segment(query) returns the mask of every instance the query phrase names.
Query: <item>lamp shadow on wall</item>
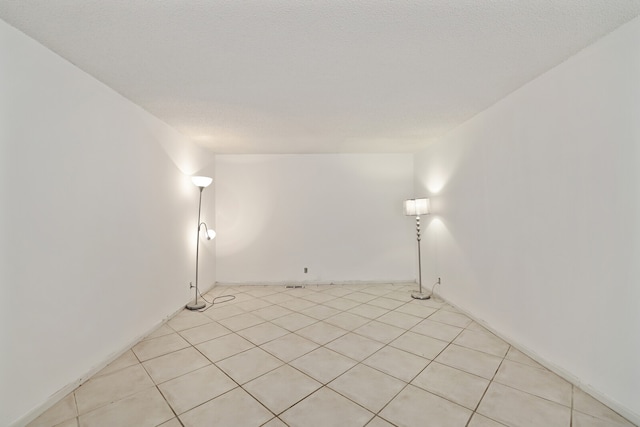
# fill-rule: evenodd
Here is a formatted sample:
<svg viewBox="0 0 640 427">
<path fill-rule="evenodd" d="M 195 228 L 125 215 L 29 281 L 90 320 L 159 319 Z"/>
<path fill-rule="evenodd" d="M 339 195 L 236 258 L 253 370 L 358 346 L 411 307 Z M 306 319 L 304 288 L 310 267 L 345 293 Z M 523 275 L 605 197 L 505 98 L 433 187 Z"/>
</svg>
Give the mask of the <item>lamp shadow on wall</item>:
<svg viewBox="0 0 640 427">
<path fill-rule="evenodd" d="M 241 252 L 252 245 L 265 231 L 268 223 L 274 212 L 274 200 L 265 193 L 260 191 L 255 191 L 250 200 L 246 198 L 241 198 L 228 189 L 224 182 L 219 182 L 216 197 L 224 198 L 224 203 L 216 207 L 216 224 L 218 235 L 216 245 L 217 256 L 221 258 L 227 256 Z M 227 236 L 233 236 L 233 238 L 224 238 Z"/>
<path fill-rule="evenodd" d="M 424 167 L 429 170 L 421 180 L 420 186 L 430 199 L 432 214 L 428 216 L 424 226 L 424 243 L 427 243 L 427 253 L 423 261 L 427 266 L 428 275 L 437 278 L 442 276 L 442 281 L 448 285 L 438 286 L 439 290 L 445 297 L 451 292 L 455 292 L 455 282 L 468 279 L 467 275 L 460 276 L 460 272 L 474 270 L 473 259 L 473 245 L 461 245 L 456 236 L 456 229 L 469 223 L 464 218 L 474 213 L 462 211 L 467 207 L 457 206 L 454 186 L 451 179 L 460 163 L 457 158 L 452 164 L 448 165 L 446 173 L 443 167 L 429 164 Z M 464 265 L 450 265 L 450 260 L 462 261 Z M 429 285 L 429 279 L 424 281 Z M 453 284 L 453 288 L 447 286 Z"/>
</svg>

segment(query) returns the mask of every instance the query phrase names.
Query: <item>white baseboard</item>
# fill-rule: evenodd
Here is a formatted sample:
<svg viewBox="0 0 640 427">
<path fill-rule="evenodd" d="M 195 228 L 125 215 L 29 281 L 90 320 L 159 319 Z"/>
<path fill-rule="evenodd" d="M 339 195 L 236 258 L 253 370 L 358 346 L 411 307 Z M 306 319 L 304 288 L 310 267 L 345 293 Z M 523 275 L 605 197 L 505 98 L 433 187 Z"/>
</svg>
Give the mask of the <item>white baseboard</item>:
<svg viewBox="0 0 640 427">
<path fill-rule="evenodd" d="M 12 423 L 9 427 L 23 427 L 34 420 L 76 389 L 87 381 L 94 375 L 121 356 L 157 329 L 183 310 L 186 304 L 192 301 L 190 297 L 187 301 L 171 314 L 167 316 L 144 333 L 133 339 L 127 344 L 108 356 L 100 363 L 93 367 L 79 378 L 63 387 L 54 393 L 46 400 Z M 210 291 L 215 285 L 211 285 L 205 293 Z"/>
<path fill-rule="evenodd" d="M 538 363 L 579 388 L 583 391 L 601 402 L 631 422 L 640 426 L 640 414 L 631 410 L 616 400 L 605 394 L 600 391 L 565 369 L 543 358 L 532 350 L 520 344 L 517 340 L 498 331 L 488 324 L 483 320 L 476 317 L 468 310 L 455 304 L 443 297 L 438 292 L 434 292 L 436 296 L 443 300 L 448 304 L 454 307 L 497 336 L 512 345 L 517 349 Z"/>
<path fill-rule="evenodd" d="M 415 284 L 415 279 L 408 279 L 406 280 L 385 280 L 373 281 L 369 280 L 337 281 L 305 281 L 299 280 L 279 281 L 267 282 L 263 281 L 259 282 L 216 282 L 215 286 L 277 286 L 298 285 L 309 286 L 332 285 L 352 285 L 381 284 Z"/>
</svg>

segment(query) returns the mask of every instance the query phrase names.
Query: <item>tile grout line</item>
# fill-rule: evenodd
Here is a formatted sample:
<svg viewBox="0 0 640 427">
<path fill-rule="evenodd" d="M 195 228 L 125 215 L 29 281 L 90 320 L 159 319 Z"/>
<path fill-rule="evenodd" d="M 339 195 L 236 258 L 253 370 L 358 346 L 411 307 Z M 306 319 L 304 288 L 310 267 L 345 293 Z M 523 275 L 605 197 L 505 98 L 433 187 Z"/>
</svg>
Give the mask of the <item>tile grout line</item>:
<svg viewBox="0 0 640 427">
<path fill-rule="evenodd" d="M 571 399 L 570 418 L 570 427 L 573 427 L 573 423 L 574 405 L 574 399 L 575 387 L 572 383 L 571 392 Z"/>
<path fill-rule="evenodd" d="M 477 410 L 485 397 L 487 392 L 494 380 L 503 363 L 506 359 L 506 355 L 507 355 L 512 346 L 511 347 L 510 343 L 508 348 L 500 363 L 496 369 L 492 377 L 489 381 L 480 399 L 479 399 L 467 424 L 467 427 L 473 417 L 477 412 Z M 491 418 L 486 416 L 487 415 L 479 414 L 493 420 L 497 422 Z"/>
<path fill-rule="evenodd" d="M 394 425 L 396 425 L 379 415 L 410 385 L 468 410 L 469 408 L 440 395 L 410 383 L 420 375 L 444 352 L 466 331 L 483 332 L 469 329 L 475 323 L 472 321 L 463 327 L 431 319 L 429 318 L 440 312 L 447 312 L 467 316 L 459 311 L 446 310 L 446 302 L 438 308 L 432 307 L 435 311 L 424 317 L 398 310 L 412 303 L 412 300 L 402 301 L 386 296 L 393 292 L 405 292 L 406 289 L 389 290 L 382 294 L 370 294 L 361 290 L 353 290 L 347 294 L 338 296 L 326 292 L 332 288 L 323 289 L 319 288 L 309 291 L 321 294 L 330 295 L 334 298 L 320 302 L 304 298 L 315 294 L 311 293 L 293 296 L 292 300 L 302 300 L 315 304 L 311 306 L 295 310 L 273 302 L 262 299 L 269 296 L 286 294 L 286 290 L 260 296 L 256 296 L 244 291 L 239 293 L 247 296 L 247 298 L 228 305 L 227 307 L 235 307 L 243 312 L 217 320 L 204 315 L 209 321 L 200 325 L 192 326 L 179 331 L 168 325 L 173 332 L 186 341 L 189 346 L 153 357 L 142 362 L 136 353 L 131 350 L 138 363 L 142 366 L 146 374 L 150 377 L 150 373 L 143 363 L 192 347 L 208 361 L 219 370 L 237 386 L 183 412 L 183 414 L 193 410 L 238 388 L 242 390 L 263 407 L 273 416 L 262 425 L 267 424 L 276 419 L 284 423 L 276 413 L 271 410 L 260 400 L 248 391 L 245 387 L 249 383 L 270 373 L 284 366 L 290 367 L 303 375 L 312 379 L 320 384 L 319 388 L 304 396 L 280 412 L 281 415 L 324 388 L 341 396 L 355 405 L 364 409 L 374 415 L 363 425 L 368 425 L 378 417 Z M 372 366 L 366 365 L 364 361 L 387 348 L 402 351 L 417 357 L 425 357 L 409 351 L 394 347 L 391 343 L 406 335 L 409 331 L 419 335 L 447 343 L 432 359 L 423 358 L 428 362 L 412 378 L 406 381 Z M 402 382 L 403 387 L 376 412 L 369 409 L 329 386 L 333 382 L 347 374 L 360 365 L 374 370 Z M 256 348 L 257 348 L 277 359 L 282 364 L 245 382 L 241 385 L 217 365 L 218 363 Z M 321 348 L 352 360 L 355 364 L 335 377 L 325 383 L 319 381 L 310 375 L 291 365 L 291 363 Z M 230 335 L 235 335 L 251 343 L 252 347 L 214 362 L 195 346 Z M 289 335 L 293 335 L 311 341 L 317 347 L 302 354 L 287 362 L 262 347 L 262 346 Z M 339 351 L 326 346 L 344 337 L 349 334 L 353 334 L 383 345 L 379 348 L 361 360 L 357 360 Z M 471 414 L 465 425 L 469 425 L 486 396 L 489 388 L 495 383 L 527 394 L 540 399 L 566 407 L 557 402 L 500 382 L 495 381 L 497 374 L 503 365 L 505 360 L 520 364 L 519 362 L 508 358 L 509 351 L 514 347 L 509 343 L 505 341 L 508 345 L 507 351 L 505 352 L 474 409 L 471 410 Z M 425 334 L 414 332 L 412 329 L 426 320 L 430 320 L 445 325 L 461 328 L 451 340 L 447 341 Z M 193 344 L 184 338 L 181 333 L 192 329 L 210 324 L 211 323 L 219 324 L 230 332 L 196 344 Z M 391 327 L 402 329 L 401 333 L 387 342 L 382 342 L 354 331 L 375 321 Z M 285 334 L 258 344 L 238 334 L 244 330 L 265 324 L 275 326 L 286 331 Z M 343 330 L 342 334 L 322 344 L 297 333 L 301 330 L 321 323 Z M 276 324 L 273 321 L 292 314 L 297 314 L 311 318 L 315 322 L 293 331 Z M 261 319 L 260 323 L 236 330 L 231 330 L 219 321 L 243 315 L 244 314 L 251 314 Z M 344 314 L 349 314 L 368 319 L 364 324 L 352 329 L 329 322 L 326 320 Z M 398 313 L 419 318 L 418 323 L 408 327 L 402 327 L 378 319 L 391 313 Z M 271 307 L 279 307 L 292 311 L 290 313 L 267 319 L 255 313 L 256 311 Z M 338 311 L 332 315 L 321 319 L 306 314 L 301 311 L 311 309 L 315 307 L 327 307 Z M 364 316 L 350 311 L 361 306 L 371 306 L 385 311 L 385 313 L 372 317 Z M 402 303 L 394 308 L 390 308 L 374 305 L 368 303 L 381 298 L 391 299 Z M 358 304 L 348 308 L 340 308 L 329 306 L 324 303 L 344 299 Z M 152 379 L 155 388 L 159 391 L 165 402 L 170 408 L 175 417 L 182 426 L 184 425 L 176 412 L 158 386 L 175 378 L 170 379 L 157 384 Z M 252 301 L 268 302 L 268 305 L 246 311 L 238 305 Z M 357 292 L 361 292 L 375 297 L 365 302 L 345 297 Z M 570 416 L 570 426 L 574 425 L 573 416 L 574 408 L 575 386 L 571 382 Z M 79 413 L 77 403 L 76 389 L 73 397 L 76 408 L 76 425 L 79 425 Z M 462 345 L 463 348 L 476 351 L 493 356 L 497 355 Z M 479 376 L 455 367 L 450 368 L 475 376 Z M 197 370 L 195 369 L 177 377 L 177 378 Z M 125 367 L 113 372 L 114 373 L 126 368 Z M 335 287 L 335 289 L 348 289 Z M 489 330 L 488 334 L 494 335 Z M 139 342 L 147 341 L 143 339 Z M 491 417 L 486 417 L 491 420 Z"/>
<path fill-rule="evenodd" d="M 155 387 L 162 397 L 167 405 L 171 410 L 174 415 L 176 420 L 178 421 L 180 425 L 184 427 L 184 425 L 178 416 L 178 415 L 173 407 L 169 402 L 166 397 L 162 392 L 159 387 L 159 384 L 155 384 Z M 156 426 L 157 427 L 171 420 L 166 420 L 168 421 L 164 421 Z"/>
<path fill-rule="evenodd" d="M 281 412 L 282 413 L 283 413 L 290 409 L 311 395 L 326 387 L 328 389 L 338 394 L 346 399 L 371 413 L 373 413 L 373 417 L 367 421 L 368 425 L 376 416 L 380 416 L 377 414 L 385 408 L 391 401 L 409 385 L 409 383 L 403 380 L 397 379 L 405 383 L 404 387 L 391 399 L 383 407 L 378 413 L 375 413 L 367 408 L 352 400 L 346 396 L 328 386 L 328 384 L 334 381 L 347 373 L 356 367 L 361 364 L 368 367 L 368 365 L 365 365 L 360 361 L 355 360 L 341 353 L 337 353 L 354 361 L 356 364 L 344 372 L 339 375 L 335 378 L 332 379 L 326 383 L 320 383 L 321 385 L 322 386 L 311 393 L 290 406 L 290 407 Z M 330 351 L 335 351 L 331 349 L 326 347 L 326 345 L 337 340 L 338 339 L 342 337 L 348 333 L 353 333 L 362 336 L 352 331 L 346 330 L 346 333 L 341 335 L 330 341 L 324 344 L 320 344 L 316 342 L 312 341 L 314 344 L 318 344 L 320 346 L 304 354 L 299 356 L 295 359 L 293 360 L 296 360 L 320 348 L 324 348 Z M 296 335 L 305 339 L 309 339 L 306 337 L 304 337 L 296 333 L 298 331 L 305 328 L 311 326 L 320 322 L 325 322 L 326 318 L 325 319 L 321 319 L 314 323 L 310 325 L 308 325 L 295 331 L 290 331 L 290 333 L 292 333 Z M 280 360 L 285 363 L 285 365 L 289 366 L 294 369 L 298 371 L 302 374 L 309 377 L 310 376 L 306 373 L 301 371 L 294 366 L 290 365 L 290 362 L 285 362 L 278 358 Z M 386 347 L 389 346 L 389 343 L 382 343 L 384 344 L 382 348 L 371 354 L 373 355 L 374 354 Z M 349 310 L 365 303 L 363 303 L 346 310 L 341 310 L 341 313 L 337 313 L 336 315 L 343 313 L 345 313 Z M 259 376 L 247 382 L 248 383 L 260 377 L 269 374 L 267 373 L 274 371 L 272 370 Z M 370 319 L 370 321 L 360 326 L 363 326 L 371 322 L 376 319 Z M 396 310 L 394 309 L 387 309 L 387 313 Z M 241 387 L 248 393 L 257 400 L 255 397 L 241 386 L 239 387 Z M 299 314 L 306 315 L 297 311 L 295 312 Z M 274 414 L 276 418 L 280 419 L 279 416 Z M 378 371 L 386 375 L 390 375 L 380 371 Z M 404 333 L 399 336 L 401 336 L 409 330 L 407 329 Z M 260 345 L 256 345 L 256 347 L 261 348 Z M 400 307 L 405 304 L 401 304 L 403 305 L 396 307 L 396 309 Z M 336 326 L 329 323 L 328 323 L 329 325 Z M 431 361 L 426 365 L 428 366 L 431 362 Z M 365 337 L 365 338 L 370 339 L 372 338 Z M 396 377 L 390 376 L 394 379 Z M 266 342 L 262 344 L 261 345 L 268 343 Z M 378 316 L 379 317 L 384 315 L 385 314 Z M 341 329 L 345 330 L 345 329 L 338 327 Z M 273 355 L 273 356 L 277 358 L 277 356 Z M 269 342 L 273 341 L 272 339 L 271 341 L 267 341 Z M 311 378 L 315 380 L 312 376 Z M 316 304 L 319 305 L 323 305 L 321 304 Z M 265 350 L 263 349 L 263 351 L 267 351 Z M 374 369 L 376 368 L 370 367 Z M 380 417 L 383 419 L 385 418 Z M 335 307 L 330 307 L 333 308 Z M 332 317 L 334 316 L 329 316 Z M 393 326 L 395 325 L 390 325 Z"/>
<path fill-rule="evenodd" d="M 411 382 L 430 365 L 435 359 L 424 359 L 429 361 L 426 366 L 422 369 L 409 381 L 405 381 L 390 374 L 382 371 L 374 367 L 367 365 L 363 363 L 366 359 L 377 353 L 387 347 L 395 348 L 389 344 L 405 334 L 410 331 L 411 328 L 405 328 L 397 327 L 401 329 L 405 329 L 405 331 L 397 337 L 393 339 L 388 343 L 383 343 L 383 347 L 374 352 L 362 361 L 358 361 L 353 359 L 348 356 L 341 353 L 338 353 L 356 362 L 356 365 L 355 365 L 331 380 L 322 385 L 337 393 L 351 402 L 361 407 L 370 412 L 374 412 L 355 401 L 344 395 L 337 390 L 330 387 L 329 384 L 339 378 L 346 374 L 353 369 L 360 365 L 373 369 L 385 375 L 389 375 L 391 377 L 403 382 L 404 386 L 378 411 L 374 413 L 374 417 L 367 422 L 367 424 L 371 422 L 375 417 L 379 417 L 384 420 L 394 425 L 395 425 L 388 420 L 382 417 L 380 414 L 396 397 L 410 385 L 412 385 Z M 463 327 L 460 332 L 440 351 L 436 357 L 444 351 L 465 329 Z M 424 390 L 426 392 L 434 395 L 440 398 L 442 398 L 454 404 L 465 408 L 465 407 L 442 396 L 440 396 L 427 390 Z M 407 301 L 406 303 L 399 306 L 394 309 L 388 309 L 387 313 L 380 315 L 376 319 L 387 314 L 394 311 L 403 306 L 413 301 Z M 353 331 L 348 331 L 348 333 L 353 333 L 365 338 L 370 339 L 377 341 L 359 334 Z M 425 320 L 432 315 L 438 312 L 439 310 L 438 308 L 435 312 L 424 318 L 421 320 Z M 338 337 L 331 341 L 330 341 L 320 347 L 324 347 L 328 344 L 340 338 Z M 375 319 L 371 319 L 371 322 L 368 322 L 365 325 L 372 322 Z M 329 351 L 335 351 L 331 349 L 327 348 Z M 398 327 L 394 325 L 390 325 L 390 326 Z M 414 386 L 422 390 L 420 387 Z M 415 355 L 418 357 L 423 357 L 421 356 Z M 399 349 L 397 349 L 403 351 L 405 350 Z M 410 354 L 416 354 L 408 352 Z M 386 324 L 388 323 L 380 322 Z M 445 341 L 439 340 L 445 342 Z"/>
<path fill-rule="evenodd" d="M 343 334 L 328 342 L 322 345 L 316 342 L 313 343 L 319 345 L 319 347 L 306 353 L 305 354 L 305 355 L 309 353 L 318 349 L 319 348 L 324 348 L 330 351 L 335 351 L 324 346 L 336 340 L 349 333 L 353 333 L 363 337 L 365 337 L 359 334 L 358 334 L 352 330 L 345 329 L 327 322 L 325 322 L 327 318 L 328 318 L 339 315 L 340 314 L 346 313 L 353 314 L 348 311 L 358 306 L 360 306 L 367 303 L 361 303 L 348 309 L 344 309 L 342 310 L 338 309 L 339 312 L 335 314 L 324 319 L 320 319 L 314 318 L 315 322 L 309 325 L 305 326 L 306 327 L 308 327 L 314 325 L 318 323 L 323 322 L 327 323 L 329 325 L 337 327 L 342 330 L 347 331 Z M 190 347 L 194 348 L 199 353 L 213 364 L 219 369 L 220 369 L 216 364 L 216 363 L 207 358 L 199 349 L 197 349 L 195 345 L 187 341 L 188 345 L 187 347 L 180 349 L 167 353 L 148 359 L 147 359 L 143 362 L 140 359 L 138 355 L 134 352 L 133 353 L 136 358 L 147 374 L 150 375 L 147 369 L 144 365 L 143 363 L 154 359 L 165 356 L 169 354 L 172 354 Z M 226 328 L 225 326 L 214 319 L 208 318 L 208 315 L 207 318 L 211 320 L 211 322 L 207 322 L 203 324 L 194 326 L 192 327 L 179 330 L 177 330 L 173 327 L 169 325 L 167 326 L 175 332 L 171 333 L 175 333 L 184 339 L 184 337 L 179 333 L 181 332 L 211 323 L 218 323 L 222 326 Z M 387 310 L 387 313 L 382 314 L 373 319 L 369 318 L 366 318 L 370 320 L 369 321 L 361 326 L 363 326 L 372 322 L 378 318 L 387 314 L 393 312 L 399 308 L 407 304 L 412 301 L 409 301 L 404 304 L 402 304 L 399 306 L 393 309 L 383 308 L 385 307 L 372 306 Z M 258 324 L 247 327 L 248 328 L 239 329 L 236 331 L 230 330 L 230 334 L 225 334 L 224 336 L 232 334 L 235 334 L 243 338 L 242 336 L 237 333 L 241 331 L 256 326 L 267 323 L 272 324 L 274 324 L 269 320 L 265 320 L 267 319 L 261 318 L 265 321 Z M 356 362 L 356 365 L 346 371 L 330 381 L 325 384 L 322 384 L 321 388 L 326 387 L 329 382 L 333 381 L 352 369 L 356 366 L 363 363 L 356 360 L 353 361 Z M 259 348 L 264 351 L 266 351 L 260 347 L 263 345 L 276 339 L 278 338 L 274 338 L 273 340 L 270 340 L 260 344 L 259 345 L 255 343 L 251 342 L 251 344 L 255 346 L 252 348 Z M 278 368 L 275 368 L 249 381 L 247 381 L 247 383 L 256 379 L 271 372 Z M 248 392 L 247 390 L 246 390 L 238 383 L 225 372 L 221 370 L 223 372 L 233 381 L 240 387 L 244 390 Z M 305 339 L 309 339 L 307 338 L 295 333 L 301 329 L 304 329 L 304 327 L 295 331 L 289 331 L 287 332 L 292 333 Z M 297 368 L 293 367 L 294 366 L 289 365 L 289 362 L 286 362 L 278 358 L 278 359 L 286 365 L 291 366 L 293 368 L 299 371 Z M 400 336 L 404 335 L 408 330 L 412 328 L 399 328 L 401 329 L 405 329 L 405 330 Z M 378 350 L 379 351 L 383 348 L 387 347 L 391 343 L 381 343 L 384 344 L 382 348 Z M 171 406 L 172 405 L 169 405 L 173 412 L 176 416 L 176 418 L 178 418 L 177 414 L 175 412 Z M 293 312 L 299 314 L 307 316 L 307 315 L 299 312 L 301 311 L 295 311 Z M 337 354 L 339 354 L 348 358 L 352 360 L 350 357 L 338 352 Z M 243 351 L 242 352 L 236 353 L 236 355 L 251 350 L 249 349 Z M 251 313 L 256 310 L 251 310 L 253 311 L 245 311 L 245 315 L 247 313 Z M 154 380 L 154 386 L 160 391 L 158 387 L 158 383 L 156 385 Z M 432 314 L 436 313 L 435 312 L 430 314 L 430 315 L 426 317 L 420 319 L 424 320 Z M 405 382 L 405 387 L 410 383 L 406 382 Z M 300 372 L 303 374 L 308 376 L 307 374 L 301 371 Z M 165 400 L 166 402 L 166 399 L 162 393 L 161 394 Z M 379 371 L 382 373 L 387 375 L 389 375 L 385 373 L 381 371 Z M 405 381 L 397 378 L 395 379 L 397 379 L 404 382 Z M 276 304 L 270 304 L 270 306 L 273 305 L 278 305 Z M 302 355 L 297 358 L 303 357 L 304 355 Z M 376 351 L 376 352 L 372 353 L 372 355 L 378 352 Z M 212 338 L 214 339 L 219 338 L 221 337 L 215 337 L 217 338 Z M 231 316 L 228 318 L 234 317 L 236 316 Z M 397 327 L 394 325 L 389 325 L 395 327 Z M 368 337 L 364 338 L 370 339 L 372 339 Z M 274 414 L 275 418 L 276 417 L 278 416 Z M 334 306 L 329 308 L 334 308 L 335 310 Z M 387 323 L 381 322 L 383 323 L 388 325 Z M 395 339 L 399 338 L 399 336 L 395 338 Z M 273 355 L 273 356 L 277 358 L 277 356 Z M 228 359 L 226 358 L 224 359 L 220 359 L 223 360 Z M 356 402 L 352 402 L 356 404 L 358 403 Z M 318 305 L 323 305 L 321 304 L 315 304 Z M 259 298 L 255 297 L 253 297 L 257 299 Z M 263 307 L 261 308 L 265 308 L 267 307 Z M 232 357 L 234 356 L 230 356 L 228 357 Z M 370 367 L 374 369 L 376 368 Z M 390 376 L 394 378 L 396 377 Z M 242 300 L 240 303 L 243 302 Z M 205 401 L 203 404 L 206 403 Z M 378 296 L 381 297 L 383 296 Z M 313 307 L 308 307 L 311 308 Z M 240 315 L 242 314 L 237 314 Z M 280 316 L 283 317 L 285 316 Z M 274 320 L 276 319 L 271 319 Z M 373 340 L 376 341 L 378 340 Z M 294 359 L 295 360 L 298 358 Z M 282 366 L 284 365 L 279 365 Z M 368 365 L 363 365 L 366 366 Z M 194 371 L 189 371 L 192 372 Z M 225 394 L 227 393 L 222 393 Z M 192 408 L 193 409 L 196 407 Z"/>
</svg>

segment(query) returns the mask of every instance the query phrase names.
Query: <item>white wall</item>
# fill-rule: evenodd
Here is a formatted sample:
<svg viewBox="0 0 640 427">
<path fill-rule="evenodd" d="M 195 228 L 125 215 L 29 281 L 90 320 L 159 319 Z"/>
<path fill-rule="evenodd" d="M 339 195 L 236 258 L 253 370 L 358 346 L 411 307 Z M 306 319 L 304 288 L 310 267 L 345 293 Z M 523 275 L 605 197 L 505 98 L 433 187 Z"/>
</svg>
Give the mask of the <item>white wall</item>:
<svg viewBox="0 0 640 427">
<path fill-rule="evenodd" d="M 442 295 L 543 359 L 633 419 L 640 423 L 640 228 L 640 44 L 640 18 L 636 19 L 481 113 L 415 157 L 416 190 L 431 194 L 435 215 L 430 219 L 424 256 L 425 278 L 442 277 Z"/>
<path fill-rule="evenodd" d="M 212 160 L 170 128 L 91 77 L 0 20 L 0 242 L 0 425 L 21 425 L 65 392 L 182 306 L 189 298 L 188 282 L 194 280 L 197 190 L 184 174 L 201 171 L 213 173 Z M 201 251 L 202 283 L 210 285 L 215 281 L 214 252 L 212 246 Z M 213 223 L 213 189 L 203 209 Z"/>
<path fill-rule="evenodd" d="M 253 282 L 310 282 L 415 280 L 415 245 L 412 220 L 402 214 L 402 200 L 413 196 L 413 165 L 412 154 L 353 154 L 333 155 L 320 155 L 216 155 L 217 253 L 217 281 L 222 282 L 244 283 Z M 307 274 L 302 273 L 305 266 L 309 269 Z"/>
</svg>

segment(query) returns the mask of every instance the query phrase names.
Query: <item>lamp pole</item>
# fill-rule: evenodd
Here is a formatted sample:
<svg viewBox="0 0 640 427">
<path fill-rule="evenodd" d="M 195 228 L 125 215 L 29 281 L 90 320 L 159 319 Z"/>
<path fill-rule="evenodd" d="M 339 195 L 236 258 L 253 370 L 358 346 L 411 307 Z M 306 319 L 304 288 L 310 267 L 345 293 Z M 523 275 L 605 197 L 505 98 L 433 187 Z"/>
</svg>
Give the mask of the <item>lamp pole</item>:
<svg viewBox="0 0 640 427">
<path fill-rule="evenodd" d="M 417 245 L 418 251 L 418 259 L 419 275 L 418 273 L 419 290 L 418 292 L 414 292 L 410 295 L 415 299 L 425 300 L 430 298 L 430 295 L 427 295 L 422 292 L 422 285 L 421 262 L 421 245 L 420 222 L 420 216 L 416 214 Z"/>
<path fill-rule="evenodd" d="M 411 294 L 412 298 L 422 300 L 430 299 L 430 296 L 422 292 L 421 254 L 421 240 L 420 219 L 420 215 L 430 214 L 430 204 L 429 199 L 423 198 L 419 199 L 410 199 L 405 201 L 404 206 L 405 215 L 410 216 L 414 216 L 415 214 L 416 220 L 417 241 L 418 253 L 418 265 L 419 271 L 418 276 L 419 290 Z"/>
<path fill-rule="evenodd" d="M 203 189 L 211 183 L 211 178 L 203 177 L 193 177 L 192 179 L 194 183 L 199 189 L 199 202 L 198 213 L 197 232 L 196 255 L 196 264 L 195 287 L 195 297 L 193 302 L 186 305 L 186 308 L 190 310 L 199 310 L 205 307 L 206 304 L 202 301 L 198 302 L 199 290 L 198 282 L 199 268 L 199 246 L 200 238 L 201 216 L 201 206 Z"/>
</svg>

